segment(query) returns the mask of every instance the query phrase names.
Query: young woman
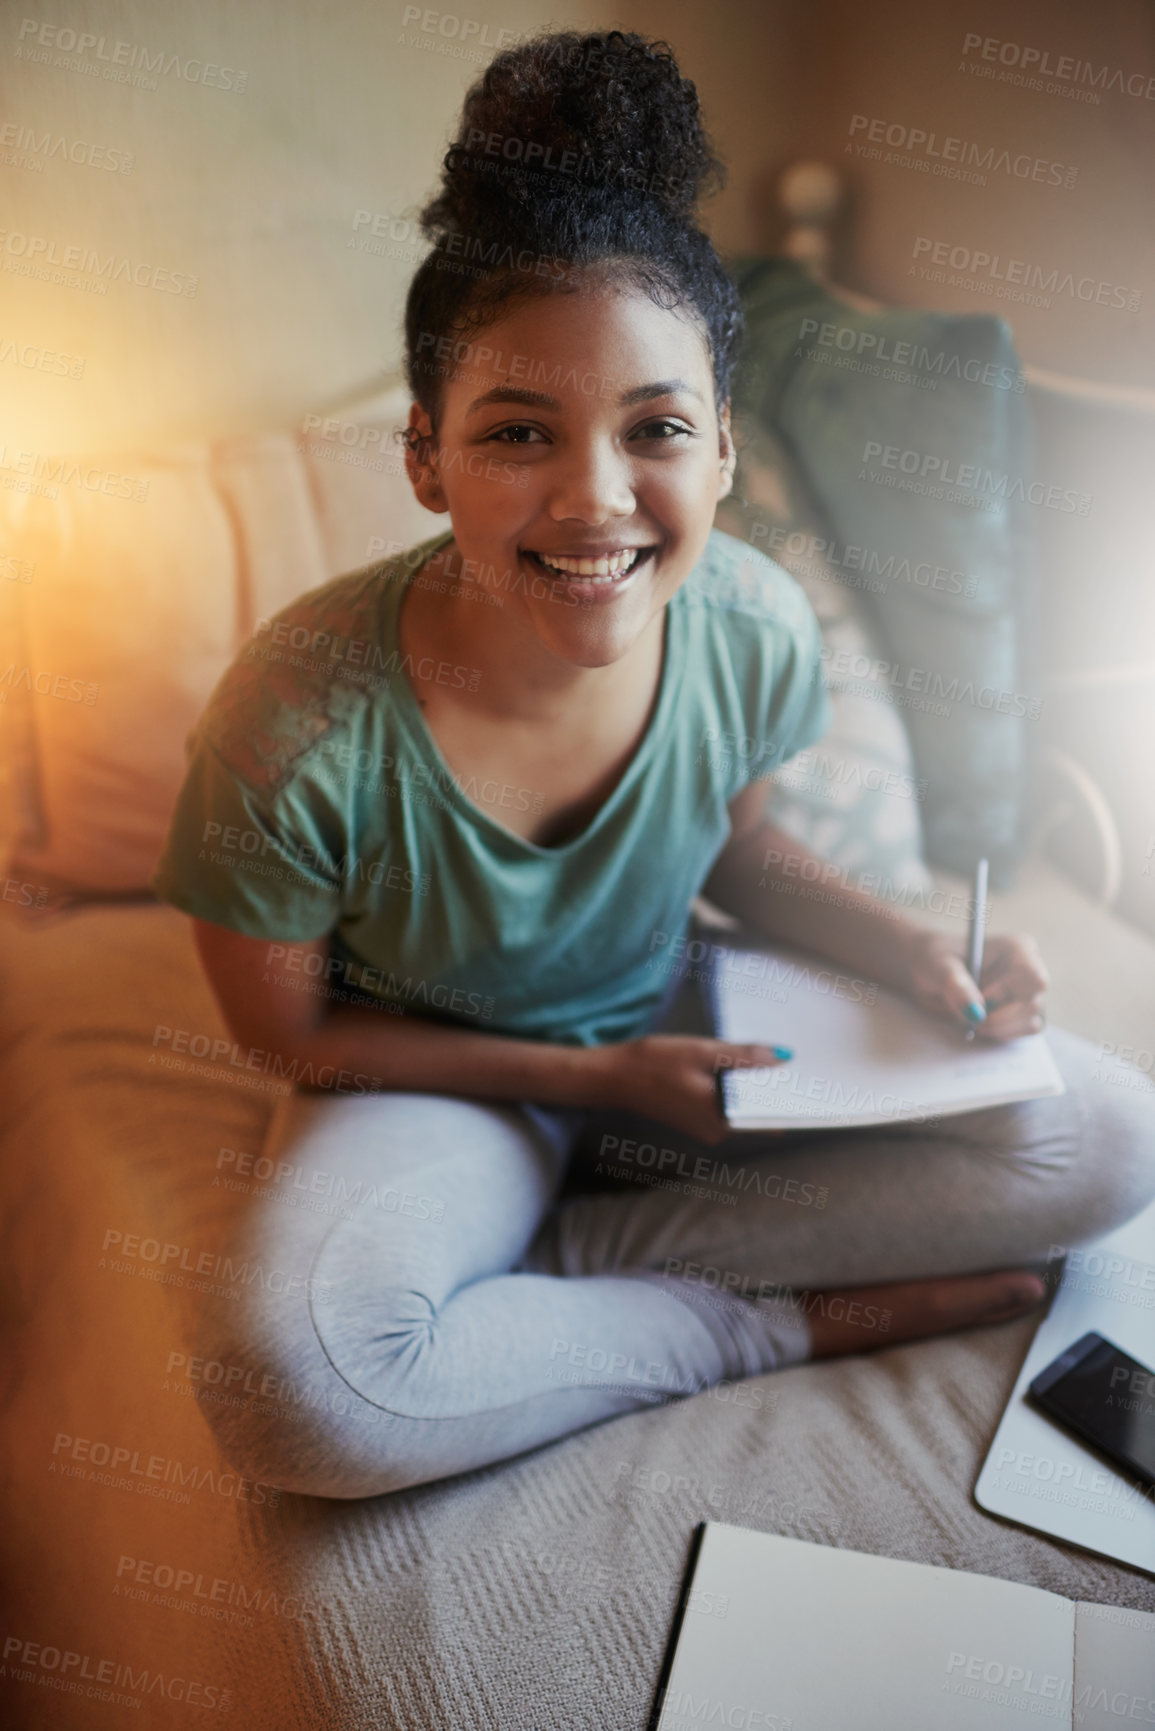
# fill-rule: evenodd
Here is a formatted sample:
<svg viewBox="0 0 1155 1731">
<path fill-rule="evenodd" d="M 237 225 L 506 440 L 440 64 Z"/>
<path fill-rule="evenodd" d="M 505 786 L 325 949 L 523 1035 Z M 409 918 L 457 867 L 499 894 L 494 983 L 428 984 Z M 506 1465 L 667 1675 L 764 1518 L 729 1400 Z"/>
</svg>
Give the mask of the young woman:
<svg viewBox="0 0 1155 1731">
<path fill-rule="evenodd" d="M 440 538 L 300 598 L 251 644 L 218 686 L 199 727 L 157 889 L 193 916 L 200 955 L 230 1028 L 261 1069 L 293 1077 L 227 1249 L 240 1283 L 204 1304 L 198 1350 L 228 1371 L 203 1391 L 205 1412 L 235 1466 L 287 1488 L 337 1497 L 376 1494 L 500 1460 L 613 1415 L 820 1355 L 858 1351 L 1019 1314 L 1043 1297 L 1046 1260 L 1129 1217 L 1155 1193 L 1151 1099 L 1094 1084 L 1091 1048 L 1052 1030 L 1066 1095 L 921 1126 L 729 1139 L 716 1088 L 722 1066 L 783 1062 L 787 1047 L 727 1046 L 694 1020 L 695 997 L 671 967 L 699 891 L 758 931 L 810 947 L 991 1041 L 1040 1029 L 1046 972 L 1029 938 L 992 937 L 980 988 L 949 943 L 861 893 L 820 904 L 793 893 L 809 856 L 766 818 L 772 772 L 826 729 L 817 625 L 798 588 L 777 566 L 711 527 L 734 466 L 727 395 L 742 324 L 733 287 L 692 212 L 718 167 L 701 127 L 696 95 L 663 45 L 613 32 L 546 36 L 498 56 L 471 93 L 425 228 L 435 245 L 408 294 L 409 474 L 421 503 L 449 518 Z M 674 1187 L 607 1182 L 599 1152 L 638 1144 L 700 1181 Z M 708 743 L 735 733 L 763 741 L 756 781 Z"/>
</svg>

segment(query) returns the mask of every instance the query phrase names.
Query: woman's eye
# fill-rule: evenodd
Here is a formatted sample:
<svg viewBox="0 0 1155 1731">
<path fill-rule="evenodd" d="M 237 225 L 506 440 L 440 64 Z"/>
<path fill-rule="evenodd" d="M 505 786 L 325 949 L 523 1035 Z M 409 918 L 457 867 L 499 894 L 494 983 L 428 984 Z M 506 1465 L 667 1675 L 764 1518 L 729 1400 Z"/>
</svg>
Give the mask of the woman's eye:
<svg viewBox="0 0 1155 1731">
<path fill-rule="evenodd" d="M 539 430 L 527 424 L 511 424 L 488 435 L 488 439 L 499 442 L 507 442 L 515 444 L 523 444 L 530 443 L 533 437 L 538 436 Z"/>
<path fill-rule="evenodd" d="M 682 424 L 666 418 L 662 418 L 648 423 L 638 430 L 638 436 L 645 438 L 656 438 L 666 443 L 675 437 L 688 434 L 690 430 Z"/>
<path fill-rule="evenodd" d="M 651 439 L 657 442 L 672 442 L 678 439 L 691 436 L 691 429 L 676 421 L 668 418 L 659 418 L 641 425 L 632 436 L 636 439 Z M 545 436 L 541 430 L 527 423 L 512 423 L 500 428 L 485 436 L 484 442 L 498 442 L 516 445 L 527 445 L 545 441 Z"/>
</svg>

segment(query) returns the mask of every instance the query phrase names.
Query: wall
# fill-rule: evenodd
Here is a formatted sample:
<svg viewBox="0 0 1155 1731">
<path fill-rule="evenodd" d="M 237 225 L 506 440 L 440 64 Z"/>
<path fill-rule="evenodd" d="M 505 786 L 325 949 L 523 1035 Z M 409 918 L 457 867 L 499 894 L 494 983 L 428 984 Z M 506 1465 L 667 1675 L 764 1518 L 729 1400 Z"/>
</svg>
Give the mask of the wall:
<svg viewBox="0 0 1155 1731">
<path fill-rule="evenodd" d="M 419 10 L 395 0 L 347 0 L 333 8 L 307 0 L 205 1 L 190 9 L 177 0 L 63 0 L 42 18 L 30 1 L 0 17 L 0 94 L 10 160 L 2 162 L 4 335 L 83 363 L 79 379 L 8 363 L 0 383 L 0 440 L 13 447 L 91 452 L 293 422 L 397 372 L 404 288 L 425 249 L 412 214 L 432 189 L 466 89 L 499 47 L 537 28 L 629 26 L 671 34 L 691 76 L 701 76 L 708 117 L 733 165 L 731 185 L 708 214 L 724 245 L 756 244 L 750 185 L 763 173 L 766 151 L 788 153 L 792 117 L 779 100 L 790 68 L 781 54 L 762 67 L 778 18 L 798 11 L 731 0 L 711 8 L 628 7 L 626 17 L 585 0 L 569 0 L 563 14 L 544 0 L 463 0 L 459 12 Z M 95 165 L 19 150 L 27 130 L 95 158 Z M 58 271 L 72 247 L 97 253 L 82 271 Z M 33 242 L 49 277 L 24 275 Z M 741 104 L 730 103 L 731 67 L 740 67 Z M 102 277 L 107 264 L 141 279 Z M 757 57 L 740 52 L 752 39 L 761 46 Z M 78 54 L 74 37 L 96 37 Z"/>
<path fill-rule="evenodd" d="M 842 0 L 620 0 L 617 8 L 571 0 L 561 18 L 546 0 L 466 0 L 469 16 L 359 0 L 324 9 L 307 0 L 230 5 L 224 0 L 62 0 L 45 19 L 28 3 L 0 17 L 5 332 L 84 360 L 82 382 L 7 367 L 0 434 L 84 446 L 253 426 L 347 394 L 398 364 L 398 318 L 406 280 L 424 248 L 407 213 L 429 193 L 464 90 L 498 46 L 538 27 L 623 25 L 668 38 L 701 91 L 707 120 L 730 165 L 730 184 L 704 214 L 722 250 L 772 249 L 780 229 L 773 189 L 779 169 L 814 155 L 843 169 L 850 193 L 840 262 L 842 279 L 898 304 L 1007 311 L 1027 359 L 1121 384 L 1153 376 L 1155 297 L 1143 291 L 1155 262 L 1150 190 L 1155 101 L 1083 84 L 1097 106 L 976 76 L 975 69 L 999 72 L 968 39 L 996 37 L 1012 55 L 1031 47 L 1155 84 L 1155 10 L 1137 0 L 1106 0 L 1094 7 L 1020 0 L 1012 29 L 996 0 L 952 0 L 928 13 L 914 0 L 865 9 Z M 982 186 L 882 160 L 856 118 L 936 135 L 914 158 L 937 168 L 944 136 L 1043 166 L 1041 182 L 994 170 Z M 1107 284 L 1105 306 L 1057 291 L 1048 307 L 998 296 L 1009 258 L 1049 275 Z M 21 276 L 32 243 L 49 259 L 92 248 L 98 267 L 51 281 Z M 1000 265 L 924 278 L 931 246 L 996 256 Z M 127 171 L 21 150 L 27 128 L 109 165 L 132 159 Z M 99 276 L 111 259 L 147 282 L 168 272 L 162 288 Z M 382 219 L 385 253 L 362 250 L 373 237 L 358 210 Z M 81 53 L 61 53 L 70 33 L 98 38 Z"/>
<path fill-rule="evenodd" d="M 1036 364 L 1123 383 L 1152 378 L 1155 338 L 1151 194 L 1155 133 L 1155 10 L 1137 0 L 1104 0 L 1097 5 L 1021 0 L 1012 9 L 996 0 L 952 0 L 928 9 L 914 0 L 888 0 L 885 8 L 863 8 L 841 0 L 821 0 L 806 9 L 801 47 L 806 87 L 793 147 L 842 167 L 851 193 L 844 254 L 847 281 L 892 302 L 954 310 L 1005 311 L 1025 355 Z M 1111 285 L 1103 304 L 1083 301 L 1071 290 L 1050 293 L 1048 306 L 999 294 L 1011 258 L 1048 275 Z M 1011 81 L 1071 61 L 1060 93 L 1048 94 Z M 920 240 L 962 249 L 941 282 L 918 274 L 935 264 Z M 1145 94 L 1133 95 L 1107 85 L 1117 71 Z M 1024 50 L 1050 56 L 1023 69 Z M 976 252 L 998 257 L 999 265 L 973 264 Z M 934 135 L 924 144 L 909 145 L 912 130 Z M 1137 312 L 1113 303 L 1140 294 Z"/>
</svg>

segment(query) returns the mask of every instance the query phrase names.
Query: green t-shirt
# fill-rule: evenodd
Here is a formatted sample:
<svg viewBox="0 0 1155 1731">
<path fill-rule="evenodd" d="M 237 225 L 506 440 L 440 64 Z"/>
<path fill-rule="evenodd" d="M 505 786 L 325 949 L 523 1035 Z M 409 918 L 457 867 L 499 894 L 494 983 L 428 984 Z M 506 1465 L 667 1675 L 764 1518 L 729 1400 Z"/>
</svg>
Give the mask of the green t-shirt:
<svg viewBox="0 0 1155 1731">
<path fill-rule="evenodd" d="M 449 543 L 451 530 L 392 560 L 342 576 L 296 600 L 262 627 L 222 678 L 189 740 L 187 773 L 153 885 L 159 896 L 198 918 L 283 945 L 330 935 L 330 957 L 302 958 L 301 987 L 334 1002 L 366 995 L 395 1014 L 407 1011 L 511 1035 L 585 1046 L 631 1038 L 644 1030 L 663 998 L 691 905 L 731 832 L 726 804 L 748 781 L 765 776 L 824 733 L 830 722 L 815 616 L 795 580 L 761 553 L 715 529 L 697 566 L 667 606 L 660 687 L 643 740 L 616 788 L 583 832 L 559 847 L 538 846 L 502 826 L 501 808 L 532 809 L 542 796 L 530 790 L 455 780 L 426 725 L 398 646 L 397 620 L 404 589 L 429 555 Z M 467 686 L 469 670 L 431 661 L 420 677 Z"/>
</svg>

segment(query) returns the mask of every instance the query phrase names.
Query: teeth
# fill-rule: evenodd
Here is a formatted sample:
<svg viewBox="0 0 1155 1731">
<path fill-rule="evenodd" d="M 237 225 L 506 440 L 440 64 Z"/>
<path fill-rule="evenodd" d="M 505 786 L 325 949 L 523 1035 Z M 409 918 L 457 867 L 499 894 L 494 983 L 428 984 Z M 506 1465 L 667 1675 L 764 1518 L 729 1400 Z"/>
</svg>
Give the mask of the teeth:
<svg viewBox="0 0 1155 1731">
<path fill-rule="evenodd" d="M 639 556 L 639 549 L 628 549 L 598 559 L 555 556 L 548 558 L 540 554 L 536 555 L 544 565 L 560 574 L 605 581 L 610 581 L 622 576 L 632 569 Z"/>
</svg>

